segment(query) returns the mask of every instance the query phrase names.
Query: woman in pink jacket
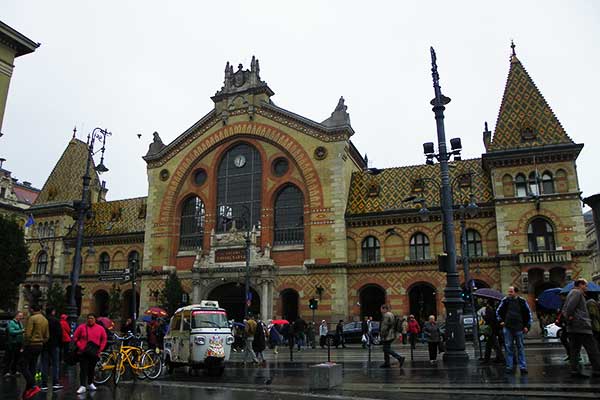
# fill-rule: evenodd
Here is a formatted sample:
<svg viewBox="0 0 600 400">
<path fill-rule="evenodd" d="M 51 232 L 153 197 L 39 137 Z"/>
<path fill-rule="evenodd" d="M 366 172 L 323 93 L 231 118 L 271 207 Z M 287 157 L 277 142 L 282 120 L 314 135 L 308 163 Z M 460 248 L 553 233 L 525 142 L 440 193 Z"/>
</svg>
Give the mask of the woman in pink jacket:
<svg viewBox="0 0 600 400">
<path fill-rule="evenodd" d="M 79 352 L 80 362 L 80 386 L 77 392 L 78 394 L 85 393 L 88 389 L 92 391 L 97 390 L 93 383 L 94 371 L 100 352 L 104 350 L 107 342 L 107 337 L 104 328 L 96 323 L 96 318 L 94 314 L 87 314 L 87 323 L 81 325 L 76 328 L 73 337 Z M 90 347 L 94 349 L 96 354 L 89 354 Z M 93 343 L 90 345 L 87 343 Z"/>
</svg>

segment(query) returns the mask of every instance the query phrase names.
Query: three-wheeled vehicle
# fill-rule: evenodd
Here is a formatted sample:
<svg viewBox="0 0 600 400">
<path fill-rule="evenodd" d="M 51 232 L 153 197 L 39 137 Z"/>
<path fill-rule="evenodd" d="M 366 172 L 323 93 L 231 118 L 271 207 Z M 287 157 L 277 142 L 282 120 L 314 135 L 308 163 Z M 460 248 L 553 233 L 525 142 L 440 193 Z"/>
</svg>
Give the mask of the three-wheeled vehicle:
<svg viewBox="0 0 600 400">
<path fill-rule="evenodd" d="M 210 376 L 220 376 L 224 371 L 225 363 L 230 357 L 231 346 L 234 341 L 231 328 L 227 318 L 226 312 L 216 301 L 204 300 L 199 303 L 180 308 L 175 312 L 170 321 L 169 331 L 164 340 L 164 353 L 167 372 L 172 373 L 174 367 L 187 366 L 190 372 L 204 368 Z"/>
</svg>

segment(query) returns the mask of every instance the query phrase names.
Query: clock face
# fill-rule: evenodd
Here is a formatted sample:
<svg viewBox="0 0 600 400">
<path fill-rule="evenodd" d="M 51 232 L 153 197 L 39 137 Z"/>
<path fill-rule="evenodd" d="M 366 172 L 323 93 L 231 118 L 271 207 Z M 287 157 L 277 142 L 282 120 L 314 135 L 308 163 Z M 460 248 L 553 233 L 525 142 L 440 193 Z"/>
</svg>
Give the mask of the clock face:
<svg viewBox="0 0 600 400">
<path fill-rule="evenodd" d="M 238 168 L 239 168 L 243 167 L 246 163 L 246 159 L 244 155 L 239 155 L 235 157 L 234 161 L 234 165 Z"/>
</svg>

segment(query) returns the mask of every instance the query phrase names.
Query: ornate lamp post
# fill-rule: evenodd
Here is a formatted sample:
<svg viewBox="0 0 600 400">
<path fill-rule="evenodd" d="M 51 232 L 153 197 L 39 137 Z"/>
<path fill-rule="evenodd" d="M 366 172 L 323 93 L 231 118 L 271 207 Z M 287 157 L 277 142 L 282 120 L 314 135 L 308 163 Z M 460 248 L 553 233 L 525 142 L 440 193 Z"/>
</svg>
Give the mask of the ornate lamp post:
<svg viewBox="0 0 600 400">
<path fill-rule="evenodd" d="M 85 217 L 91 206 L 90 191 L 90 184 L 91 180 L 90 171 L 93 156 L 99 152 L 101 153 L 101 157 L 100 164 L 95 167 L 96 172 L 100 173 L 107 172 L 108 168 L 103 164 L 106 140 L 111 133 L 104 129 L 97 127 L 87 136 L 87 156 L 85 172 L 83 179 L 82 197 L 80 202 L 74 202 L 74 206 L 77 212 L 76 228 L 77 230 L 75 251 L 73 267 L 71 274 L 71 291 L 69 300 L 68 313 L 69 319 L 74 322 L 77 318 L 76 288 L 78 284 L 82 261 L 81 256 L 84 232 L 84 223 Z M 102 146 L 98 151 L 94 151 L 95 140 L 101 141 Z"/>
</svg>

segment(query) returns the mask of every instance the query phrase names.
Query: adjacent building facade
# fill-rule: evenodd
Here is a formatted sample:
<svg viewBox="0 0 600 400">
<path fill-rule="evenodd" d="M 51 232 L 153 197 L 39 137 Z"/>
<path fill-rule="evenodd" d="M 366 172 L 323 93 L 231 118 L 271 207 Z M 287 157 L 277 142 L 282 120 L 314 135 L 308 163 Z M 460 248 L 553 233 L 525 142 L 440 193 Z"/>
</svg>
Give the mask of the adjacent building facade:
<svg viewBox="0 0 600 400">
<path fill-rule="evenodd" d="M 105 202 L 106 189 L 97 175 L 92 178 L 93 205 L 85 224 L 84 249 L 93 244 L 93 252 L 83 252 L 81 308 L 106 313 L 117 285 L 97 280 L 101 272 L 141 263 L 138 303 L 142 309 L 157 304 L 167 273 L 177 272 L 191 300 L 218 299 L 236 319 L 242 316 L 245 299 L 252 311 L 265 317 L 310 318 L 309 299 L 319 300 L 316 318 L 335 320 L 379 315 L 379 306 L 385 302 L 401 314 L 414 314 L 419 318 L 444 314 L 442 300 L 446 276 L 438 271 L 437 255 L 444 252 L 439 199 L 439 167 L 435 165 L 405 166 L 380 170 L 369 167 L 351 141 L 354 133 L 343 97 L 328 118 L 318 123 L 278 106 L 271 100 L 274 93 L 261 77 L 259 61 L 253 58 L 249 69 L 227 65 L 223 87 L 212 97 L 215 107 L 168 145 L 163 143 L 157 132 L 147 154 L 148 197 Z M 575 160 L 584 145 L 575 143 L 565 131 L 514 52 L 494 133 L 483 131 L 485 151 L 481 158 L 452 161 L 451 173 L 457 221 L 465 217 L 467 253 L 475 286 L 504 290 L 512 284 L 521 287 L 534 308 L 536 296 L 546 288 L 562 285 L 571 278 L 591 275 Z M 50 275 L 67 286 L 73 259 L 73 201 L 81 198 L 81 178 L 87 155 L 85 143 L 72 138 L 32 208 L 38 228 L 30 233 L 32 270 L 27 283 L 45 286 Z M 121 291 L 123 317 L 131 312 L 131 289 L 124 285 Z M 476 215 L 466 214 L 458 207 L 473 198 L 478 206 Z M 36 239 L 51 236 L 52 254 Z M 245 298 L 244 287 L 248 273 L 252 295 Z M 461 231 L 456 223 L 457 244 Z"/>
</svg>

